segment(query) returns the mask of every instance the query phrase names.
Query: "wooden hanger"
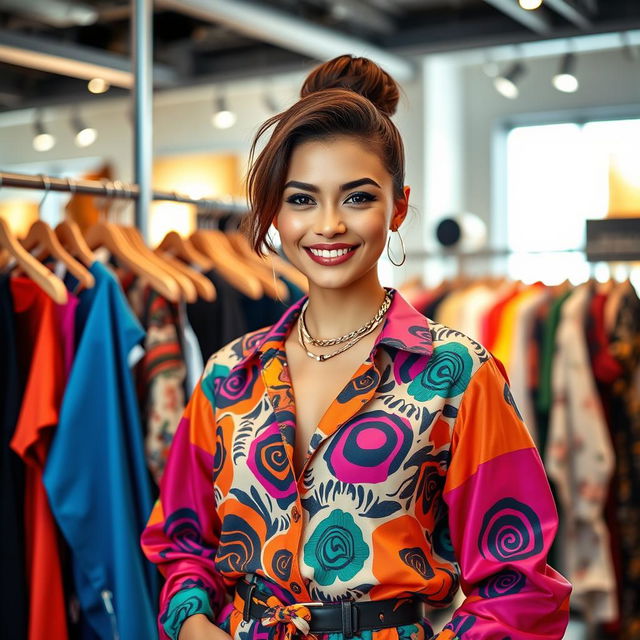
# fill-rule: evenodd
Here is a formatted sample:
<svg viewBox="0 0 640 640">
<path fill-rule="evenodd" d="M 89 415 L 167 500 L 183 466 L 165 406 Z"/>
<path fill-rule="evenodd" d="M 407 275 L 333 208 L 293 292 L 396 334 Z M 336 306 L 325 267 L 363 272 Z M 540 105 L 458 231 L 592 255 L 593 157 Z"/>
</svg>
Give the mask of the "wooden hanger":
<svg viewBox="0 0 640 640">
<path fill-rule="evenodd" d="M 145 257 L 148 262 L 154 265 L 156 269 L 169 275 L 177 284 L 180 290 L 182 296 L 187 302 L 192 303 L 196 301 L 198 296 L 196 288 L 192 281 L 182 273 L 174 268 L 166 261 L 152 252 L 150 248 L 146 245 L 140 231 L 134 227 L 127 225 L 122 225 L 115 223 L 136 252 Z M 131 198 L 131 192 L 123 182 L 117 180 L 110 183 L 113 190 L 113 194 L 117 200 L 121 193 L 126 198 Z M 125 208 L 128 205 L 128 200 L 123 200 Z M 106 215 L 110 214 L 110 210 L 108 210 Z M 106 184 L 104 188 L 109 188 Z"/>
<path fill-rule="evenodd" d="M 13 235 L 7 223 L 4 219 L 0 218 L 0 247 L 6 250 L 28 277 L 36 283 L 48 295 L 58 304 L 65 304 L 68 299 L 68 293 L 63 281 L 59 278 L 27 251 Z"/>
<path fill-rule="evenodd" d="M 306 294 L 309 287 L 307 277 L 294 266 L 275 253 L 269 252 L 262 258 L 256 254 L 245 235 L 239 231 L 233 231 L 225 233 L 236 250 L 245 258 L 264 265 L 273 282 L 273 272 L 285 278 Z"/>
<path fill-rule="evenodd" d="M 260 280 L 255 274 L 253 270 L 248 267 L 224 243 L 220 243 L 215 235 L 209 235 L 207 230 L 199 229 L 189 237 L 194 247 L 212 261 L 215 269 L 227 282 L 250 298 L 256 300 L 261 298 L 264 294 L 264 289 Z"/>
<path fill-rule="evenodd" d="M 161 242 L 156 249 L 166 254 L 170 254 L 181 260 L 185 263 L 195 265 L 204 272 L 213 269 L 213 262 L 202 253 L 195 248 L 190 240 L 181 236 L 175 231 L 171 231 L 166 234 Z"/>
<path fill-rule="evenodd" d="M 209 233 L 217 234 L 219 243 L 226 243 L 230 251 L 234 252 L 240 261 L 253 268 L 256 275 L 260 280 L 264 288 L 265 294 L 275 299 L 286 300 L 289 298 L 289 291 L 285 283 L 275 277 L 275 268 L 273 271 L 268 264 L 252 250 L 245 237 L 237 232 L 231 232 L 225 233 L 218 230 L 209 230 Z"/>
<path fill-rule="evenodd" d="M 41 263 L 48 255 L 63 263 L 67 269 L 79 282 L 83 289 L 92 288 L 95 284 L 95 277 L 63 247 L 49 225 L 40 219 L 35 221 L 31 226 L 26 237 L 20 240 L 23 247 L 32 254 L 35 248 L 41 249 L 37 257 Z M 45 192 L 38 207 L 38 216 L 41 216 L 42 207 L 50 191 L 50 182 L 48 178 L 41 174 L 41 178 Z"/>
<path fill-rule="evenodd" d="M 120 229 L 136 251 L 145 256 L 147 260 L 155 265 L 157 269 L 166 273 L 176 281 L 180 289 L 183 298 L 189 303 L 194 303 L 198 298 L 198 293 L 196 287 L 191 279 L 183 273 L 150 249 L 145 243 L 139 230 L 134 227 L 126 226 L 122 226 Z"/>
<path fill-rule="evenodd" d="M 21 240 L 21 244 L 27 251 L 31 252 L 34 248 L 39 247 L 45 250 L 37 257 L 41 261 L 45 256 L 50 256 L 63 263 L 67 269 L 79 282 L 83 289 L 91 289 L 95 284 L 95 277 L 88 271 L 86 267 L 77 260 L 64 248 L 51 228 L 48 224 L 41 220 L 37 220 L 32 224 L 26 237 Z"/>
<path fill-rule="evenodd" d="M 56 236 L 60 242 L 70 254 L 78 258 L 88 269 L 96 259 L 91 251 L 80 231 L 79 226 L 75 222 L 66 220 L 57 225 L 54 231 Z"/>
<path fill-rule="evenodd" d="M 77 223 L 71 220 L 65 220 L 57 225 L 54 231 L 59 241 L 67 251 L 81 262 L 88 268 L 94 263 L 96 259 L 86 243 Z M 68 176 L 67 181 L 71 194 L 76 194 L 76 186 Z"/>
<path fill-rule="evenodd" d="M 142 279 L 149 283 L 151 287 L 171 302 L 179 302 L 181 295 L 181 290 L 177 282 L 164 271 L 159 269 L 144 256 L 135 250 L 119 228 L 108 222 L 99 222 L 88 228 L 84 238 L 92 251 L 99 247 L 104 247 L 126 267 Z"/>
<path fill-rule="evenodd" d="M 186 277 L 189 278 L 194 285 L 199 297 L 209 302 L 214 301 L 217 297 L 217 292 L 213 282 L 201 273 L 171 254 L 162 251 L 156 247 L 153 252 Z"/>
</svg>

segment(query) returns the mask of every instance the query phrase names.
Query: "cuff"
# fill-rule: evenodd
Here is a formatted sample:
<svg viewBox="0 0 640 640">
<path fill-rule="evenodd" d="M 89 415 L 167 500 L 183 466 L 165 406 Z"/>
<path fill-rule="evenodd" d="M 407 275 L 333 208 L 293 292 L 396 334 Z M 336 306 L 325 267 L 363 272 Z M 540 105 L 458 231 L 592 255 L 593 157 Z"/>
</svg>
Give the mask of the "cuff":
<svg viewBox="0 0 640 640">
<path fill-rule="evenodd" d="M 213 622 L 214 616 L 207 592 L 203 589 L 195 587 L 178 591 L 171 599 L 160 621 L 165 632 L 171 640 L 178 640 L 178 636 L 183 623 L 189 617 L 196 614 L 204 614 Z"/>
</svg>

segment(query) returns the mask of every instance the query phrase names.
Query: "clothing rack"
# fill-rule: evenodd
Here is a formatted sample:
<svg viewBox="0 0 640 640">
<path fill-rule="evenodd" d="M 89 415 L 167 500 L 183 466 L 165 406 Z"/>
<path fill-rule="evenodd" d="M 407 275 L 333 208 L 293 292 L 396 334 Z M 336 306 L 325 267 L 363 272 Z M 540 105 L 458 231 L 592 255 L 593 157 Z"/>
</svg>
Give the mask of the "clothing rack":
<svg viewBox="0 0 640 640">
<path fill-rule="evenodd" d="M 92 180 L 52 177 L 52 176 L 0 172 L 0 188 L 9 187 L 29 189 L 87 194 L 116 199 L 138 200 L 140 196 L 140 185 L 113 180 Z M 153 190 L 151 194 L 151 200 L 160 201 L 169 201 L 196 205 L 198 209 L 211 211 L 212 215 L 243 214 L 247 212 L 247 207 L 237 202 L 202 198 L 196 199 L 180 193 L 158 190 Z"/>
</svg>

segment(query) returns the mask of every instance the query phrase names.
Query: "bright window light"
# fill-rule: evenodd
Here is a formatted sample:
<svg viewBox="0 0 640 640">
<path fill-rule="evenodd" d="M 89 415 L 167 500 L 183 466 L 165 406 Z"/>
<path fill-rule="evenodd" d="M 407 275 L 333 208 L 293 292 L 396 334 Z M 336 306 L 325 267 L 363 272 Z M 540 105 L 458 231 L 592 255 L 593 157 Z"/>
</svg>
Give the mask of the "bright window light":
<svg viewBox="0 0 640 640">
<path fill-rule="evenodd" d="M 511 277 L 528 281 L 540 280 L 548 284 L 557 284 L 568 278 L 574 284 L 587 280 L 591 272 L 582 252 L 553 253 L 561 250 L 585 248 L 585 220 L 605 218 L 609 211 L 613 212 L 631 197 L 613 181 L 630 176 L 629 185 L 640 173 L 640 159 L 636 150 L 640 147 L 640 120 L 590 122 L 582 126 L 573 123 L 513 128 L 507 137 L 507 224 L 508 246 L 514 253 L 508 259 L 508 270 Z M 532 255 L 527 252 L 551 252 Z M 619 190 L 624 195 L 615 196 Z"/>
</svg>

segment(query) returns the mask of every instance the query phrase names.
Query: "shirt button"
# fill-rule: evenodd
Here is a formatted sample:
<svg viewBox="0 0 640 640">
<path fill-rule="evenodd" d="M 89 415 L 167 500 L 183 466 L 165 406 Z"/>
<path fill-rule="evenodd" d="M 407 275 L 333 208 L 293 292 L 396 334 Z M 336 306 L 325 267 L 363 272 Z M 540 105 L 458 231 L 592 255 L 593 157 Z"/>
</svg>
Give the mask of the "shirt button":
<svg viewBox="0 0 640 640">
<path fill-rule="evenodd" d="M 291 584 L 291 588 L 294 593 L 299 594 L 301 593 L 301 589 L 300 585 L 296 582 L 292 582 Z"/>
<path fill-rule="evenodd" d="M 298 522 L 299 521 L 301 516 L 297 506 L 294 505 L 292 509 L 292 515 L 294 522 Z"/>
</svg>

